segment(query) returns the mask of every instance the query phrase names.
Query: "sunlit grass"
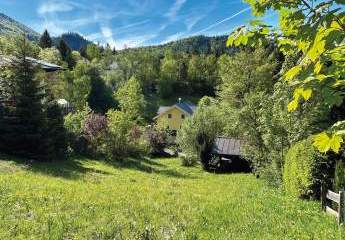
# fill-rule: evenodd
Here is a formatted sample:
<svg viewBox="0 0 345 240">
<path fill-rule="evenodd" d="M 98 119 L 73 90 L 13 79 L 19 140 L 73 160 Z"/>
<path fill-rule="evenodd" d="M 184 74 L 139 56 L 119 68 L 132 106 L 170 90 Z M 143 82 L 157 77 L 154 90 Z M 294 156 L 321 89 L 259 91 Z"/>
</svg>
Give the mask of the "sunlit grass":
<svg viewBox="0 0 345 240">
<path fill-rule="evenodd" d="M 2 157 L 0 161 L 0 239 L 341 239 L 345 237 L 345 231 L 337 226 L 335 219 L 320 212 L 319 202 L 311 202 L 293 199 L 282 195 L 279 191 L 268 187 L 261 181 L 251 175 L 239 174 L 217 175 L 204 172 L 199 167 L 189 168 L 181 167 L 178 159 L 132 160 L 125 164 L 111 164 L 85 159 L 75 159 L 61 164 L 55 163 L 35 164 Z"/>
</svg>

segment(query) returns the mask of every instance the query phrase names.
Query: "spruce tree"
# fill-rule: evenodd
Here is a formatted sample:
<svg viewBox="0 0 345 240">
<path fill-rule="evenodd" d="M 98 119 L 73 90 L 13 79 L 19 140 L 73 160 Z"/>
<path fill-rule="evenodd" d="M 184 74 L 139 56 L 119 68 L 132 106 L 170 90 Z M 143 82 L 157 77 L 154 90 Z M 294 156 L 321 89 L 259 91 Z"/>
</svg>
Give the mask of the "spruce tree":
<svg viewBox="0 0 345 240">
<path fill-rule="evenodd" d="M 61 55 L 64 61 L 71 53 L 71 50 L 64 40 L 62 39 L 61 39 L 58 45 L 58 50 L 59 50 Z"/>
<path fill-rule="evenodd" d="M 40 39 L 40 40 L 39 44 L 41 48 L 45 49 L 46 48 L 51 48 L 52 46 L 52 40 L 47 30 L 45 30 Z"/>
<path fill-rule="evenodd" d="M 75 61 L 72 55 L 72 51 L 71 49 L 63 39 L 61 39 L 58 46 L 58 50 L 59 50 L 63 60 L 67 63 L 69 69 L 72 69 L 75 65 Z"/>
<path fill-rule="evenodd" d="M 9 81 L 13 82 L 15 87 L 14 98 L 13 96 L 14 101 L 8 105 L 8 114 L 2 118 L 0 125 L 0 130 L 2 133 L 0 139 L 0 149 L 7 153 L 13 154 L 29 158 L 43 159 L 40 147 L 43 141 L 42 133 L 46 125 L 46 120 L 43 103 L 44 95 L 44 90 L 37 79 L 35 77 L 36 69 L 27 58 L 32 50 L 31 45 L 25 37 L 19 37 L 15 42 L 16 51 L 9 69 L 12 73 Z"/>
<path fill-rule="evenodd" d="M 62 160 L 66 158 L 67 146 L 67 135 L 66 131 L 64 127 L 64 120 L 62 112 L 60 107 L 56 101 L 49 101 L 46 112 L 47 116 L 47 122 L 45 134 L 44 138 L 45 142 L 43 146 L 45 146 L 44 150 L 46 154 L 46 158 L 50 160 Z"/>
</svg>

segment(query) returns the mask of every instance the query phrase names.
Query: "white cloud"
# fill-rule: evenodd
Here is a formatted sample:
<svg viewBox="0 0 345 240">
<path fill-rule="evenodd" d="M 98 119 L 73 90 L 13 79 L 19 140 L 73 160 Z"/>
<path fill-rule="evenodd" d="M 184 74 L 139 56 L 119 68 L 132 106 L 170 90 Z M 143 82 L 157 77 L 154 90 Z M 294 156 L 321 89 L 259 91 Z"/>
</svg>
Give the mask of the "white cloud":
<svg viewBox="0 0 345 240">
<path fill-rule="evenodd" d="M 188 0 L 175 0 L 175 3 L 174 4 L 165 15 L 167 17 L 171 20 L 174 20 L 176 17 L 178 13 L 183 6 L 187 1 Z"/>
<path fill-rule="evenodd" d="M 73 10 L 74 8 L 75 7 L 71 4 L 67 2 L 59 1 L 50 1 L 43 3 L 37 10 L 39 14 L 43 15 L 49 13 L 64 12 L 68 12 Z"/>
</svg>

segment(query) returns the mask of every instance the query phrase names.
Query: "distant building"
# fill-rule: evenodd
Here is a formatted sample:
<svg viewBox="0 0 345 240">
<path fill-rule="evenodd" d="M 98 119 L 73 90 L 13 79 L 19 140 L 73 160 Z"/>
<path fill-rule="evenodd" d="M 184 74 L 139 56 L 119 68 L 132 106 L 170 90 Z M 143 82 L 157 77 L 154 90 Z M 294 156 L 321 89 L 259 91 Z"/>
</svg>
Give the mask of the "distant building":
<svg viewBox="0 0 345 240">
<path fill-rule="evenodd" d="M 180 129 L 183 122 L 186 118 L 192 116 L 196 108 L 197 107 L 193 104 L 189 102 L 182 102 L 180 99 L 179 102 L 171 106 L 160 106 L 157 115 L 154 119 L 157 124 L 162 126 L 166 126 L 169 130 L 175 131 L 175 132 Z"/>
<path fill-rule="evenodd" d="M 26 57 L 26 60 L 30 61 L 33 65 L 38 66 L 43 70 L 47 72 L 53 72 L 61 70 L 64 70 L 63 67 L 51 63 L 45 62 L 47 61 L 39 60 L 34 58 L 28 57 Z M 0 67 L 2 67 L 10 65 L 16 58 L 12 56 L 8 56 L 0 55 Z"/>
</svg>

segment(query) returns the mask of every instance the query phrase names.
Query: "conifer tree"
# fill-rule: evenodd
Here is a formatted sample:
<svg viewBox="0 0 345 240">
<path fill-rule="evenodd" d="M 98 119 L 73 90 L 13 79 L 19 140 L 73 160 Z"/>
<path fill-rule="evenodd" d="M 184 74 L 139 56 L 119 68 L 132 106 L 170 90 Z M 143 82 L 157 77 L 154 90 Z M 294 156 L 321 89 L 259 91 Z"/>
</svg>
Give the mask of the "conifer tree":
<svg viewBox="0 0 345 240">
<path fill-rule="evenodd" d="M 45 129 L 46 120 L 43 103 L 44 95 L 44 89 L 35 77 L 36 69 L 27 58 L 30 54 L 32 47 L 31 43 L 24 37 L 19 37 L 15 42 L 16 52 L 9 69 L 12 73 L 9 81 L 13 82 L 15 87 L 14 98 L 14 102 L 8 108 L 8 114 L 2 118 L 0 125 L 0 130 L 2 133 L 0 137 L 0 150 L 4 151 L 4 152 L 30 158 L 34 158 L 41 159 L 45 157 L 41 155 L 40 147 L 43 141 L 42 134 L 44 127 Z"/>
<path fill-rule="evenodd" d="M 59 50 L 63 60 L 67 63 L 69 68 L 71 69 L 75 66 L 75 62 L 73 57 L 72 55 L 72 51 L 71 49 L 63 39 L 61 39 L 58 46 L 58 50 Z"/>
<path fill-rule="evenodd" d="M 62 55 L 63 60 L 65 60 L 71 52 L 71 50 L 64 40 L 62 39 L 61 39 L 58 45 L 58 50 L 60 51 L 61 57 Z"/>
<path fill-rule="evenodd" d="M 41 48 L 45 49 L 46 48 L 51 48 L 52 46 L 52 40 L 47 30 L 45 30 L 40 39 L 40 40 L 39 44 Z"/>
<path fill-rule="evenodd" d="M 46 112 L 47 116 L 47 122 L 45 134 L 45 144 L 44 142 L 45 148 L 46 158 L 50 160 L 62 160 L 66 158 L 67 142 L 67 135 L 66 131 L 64 127 L 64 121 L 62 112 L 59 106 L 56 101 L 49 101 Z"/>
</svg>

